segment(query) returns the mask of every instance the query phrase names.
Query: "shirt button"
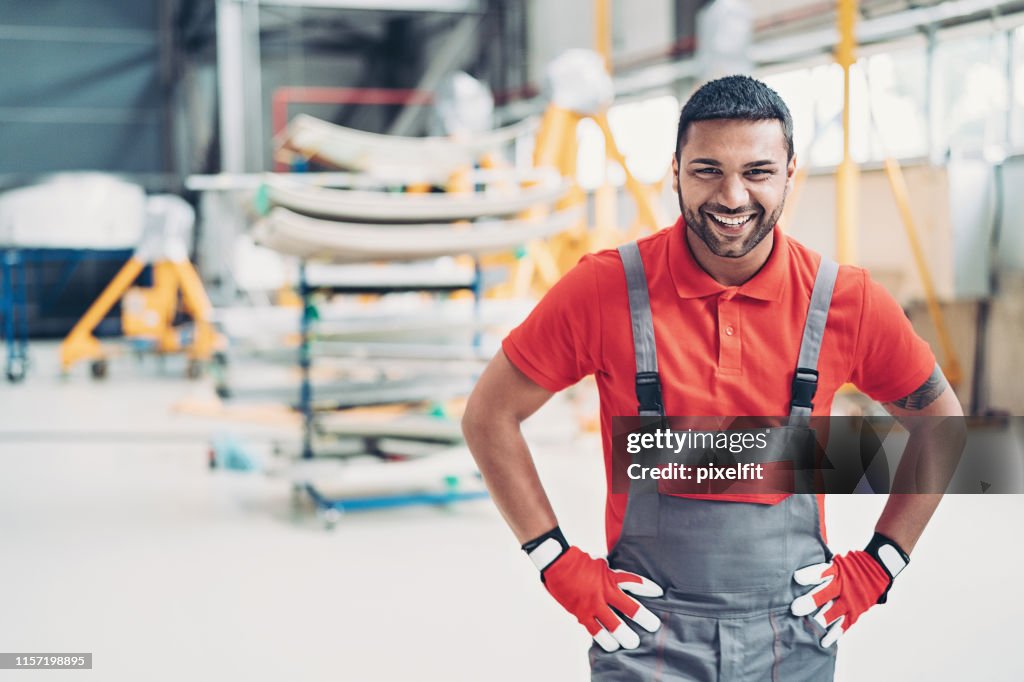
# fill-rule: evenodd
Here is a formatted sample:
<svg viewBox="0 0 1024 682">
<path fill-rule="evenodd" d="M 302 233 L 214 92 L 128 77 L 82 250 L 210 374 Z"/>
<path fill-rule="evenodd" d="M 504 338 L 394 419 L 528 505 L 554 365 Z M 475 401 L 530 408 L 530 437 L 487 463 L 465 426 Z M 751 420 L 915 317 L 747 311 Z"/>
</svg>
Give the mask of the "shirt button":
<svg viewBox="0 0 1024 682">
<path fill-rule="evenodd" d="M 726 327 L 725 331 L 728 336 L 732 336 L 734 333 L 734 329 L 732 325 Z"/>
</svg>

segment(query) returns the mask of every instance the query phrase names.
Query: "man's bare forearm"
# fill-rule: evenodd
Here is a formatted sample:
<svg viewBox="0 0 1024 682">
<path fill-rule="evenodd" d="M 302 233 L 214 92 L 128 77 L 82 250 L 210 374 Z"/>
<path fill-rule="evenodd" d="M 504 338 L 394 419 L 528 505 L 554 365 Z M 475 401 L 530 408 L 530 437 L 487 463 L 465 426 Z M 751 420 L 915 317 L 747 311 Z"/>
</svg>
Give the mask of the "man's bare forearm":
<svg viewBox="0 0 1024 682">
<path fill-rule="evenodd" d="M 891 494 L 874 530 L 897 542 L 908 554 L 912 552 L 939 503 L 958 463 L 965 436 L 962 407 L 937 366 L 934 373 L 915 391 L 906 397 L 884 405 L 911 433 L 894 480 L 894 489 L 908 493 Z"/>
<path fill-rule="evenodd" d="M 556 517 L 538 476 L 531 454 L 520 429 L 519 423 L 511 419 L 492 418 L 463 423 L 467 442 L 496 505 L 521 544 L 544 533 L 557 525 Z"/>
<path fill-rule="evenodd" d="M 496 505 L 521 544 L 555 528 L 557 520 L 539 478 L 530 451 L 521 431 L 521 423 L 543 405 L 553 394 L 528 379 L 500 350 L 485 369 L 468 401 L 462 424 L 466 441 Z"/>
<path fill-rule="evenodd" d="M 877 532 L 893 540 L 910 555 L 942 498 L 942 494 L 892 494 L 889 498 L 875 528 Z"/>
</svg>

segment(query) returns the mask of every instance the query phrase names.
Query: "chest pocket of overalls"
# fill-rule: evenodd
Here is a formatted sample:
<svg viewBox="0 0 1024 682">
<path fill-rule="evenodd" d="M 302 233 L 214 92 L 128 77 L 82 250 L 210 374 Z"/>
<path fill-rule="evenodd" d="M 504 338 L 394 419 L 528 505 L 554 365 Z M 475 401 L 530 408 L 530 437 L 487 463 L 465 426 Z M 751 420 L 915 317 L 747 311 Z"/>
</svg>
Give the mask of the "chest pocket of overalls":
<svg viewBox="0 0 1024 682">
<path fill-rule="evenodd" d="M 750 592 L 771 589 L 787 579 L 795 563 L 817 555 L 823 546 L 817 516 L 817 504 L 813 495 L 792 495 L 775 504 L 689 498 L 672 482 L 632 479 L 620 540 L 612 554 L 664 584 L 669 592 L 706 593 Z M 814 435 L 808 426 L 817 380 L 817 363 L 838 265 L 824 257 L 814 284 L 793 384 L 788 424 L 768 429 L 765 446 L 729 454 L 730 463 L 765 463 L 785 461 L 793 463 L 796 491 L 805 489 L 814 455 Z M 639 416 L 665 418 L 646 279 L 637 246 L 633 242 L 619 248 L 626 272 L 637 370 L 636 383 Z M 659 462 L 679 461 L 668 453 L 658 453 Z"/>
</svg>

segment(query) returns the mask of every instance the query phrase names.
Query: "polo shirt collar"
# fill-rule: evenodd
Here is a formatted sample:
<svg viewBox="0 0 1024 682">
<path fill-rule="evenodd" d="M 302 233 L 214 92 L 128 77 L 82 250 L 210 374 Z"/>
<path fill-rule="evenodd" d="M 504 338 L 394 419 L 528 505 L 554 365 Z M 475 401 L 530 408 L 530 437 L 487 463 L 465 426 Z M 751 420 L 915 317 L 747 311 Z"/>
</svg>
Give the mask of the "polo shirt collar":
<svg viewBox="0 0 1024 682">
<path fill-rule="evenodd" d="M 774 229 L 774 243 L 772 252 L 764 265 L 757 274 L 739 287 L 729 287 L 718 282 L 703 270 L 692 254 L 686 240 L 685 232 L 686 228 L 681 216 L 671 230 L 668 252 L 670 271 L 679 298 L 699 298 L 719 294 L 729 289 L 734 289 L 736 294 L 767 301 L 776 301 L 780 299 L 786 280 L 789 263 L 789 250 L 786 243 L 787 238 L 777 225 Z"/>
</svg>

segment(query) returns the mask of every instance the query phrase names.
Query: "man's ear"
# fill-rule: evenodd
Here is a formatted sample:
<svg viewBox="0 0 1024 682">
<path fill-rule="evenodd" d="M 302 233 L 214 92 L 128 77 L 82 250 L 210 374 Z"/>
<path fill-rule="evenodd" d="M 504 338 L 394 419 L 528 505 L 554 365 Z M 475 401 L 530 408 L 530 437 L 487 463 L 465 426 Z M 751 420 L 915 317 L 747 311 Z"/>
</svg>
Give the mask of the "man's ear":
<svg viewBox="0 0 1024 682">
<path fill-rule="evenodd" d="M 795 152 L 787 164 L 786 175 L 787 188 L 792 191 L 793 185 L 797 163 L 797 157 Z"/>
<path fill-rule="evenodd" d="M 678 194 L 679 192 L 679 169 L 678 156 L 674 153 L 672 156 L 672 185 L 673 193 Z"/>
</svg>

